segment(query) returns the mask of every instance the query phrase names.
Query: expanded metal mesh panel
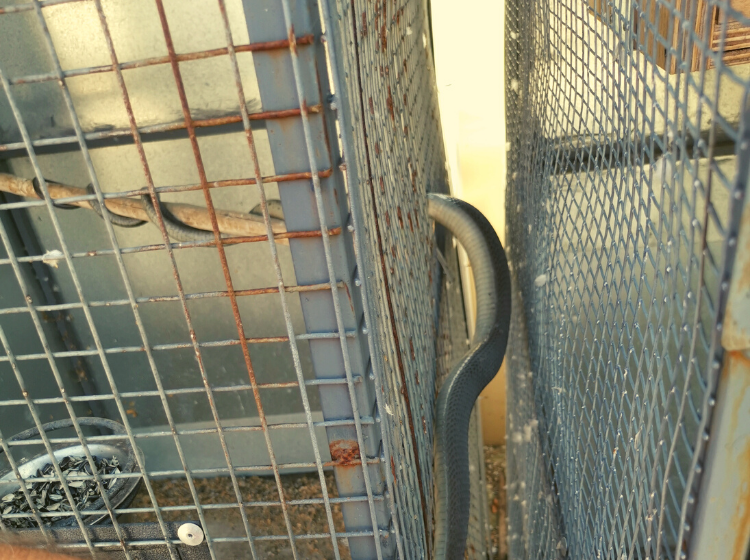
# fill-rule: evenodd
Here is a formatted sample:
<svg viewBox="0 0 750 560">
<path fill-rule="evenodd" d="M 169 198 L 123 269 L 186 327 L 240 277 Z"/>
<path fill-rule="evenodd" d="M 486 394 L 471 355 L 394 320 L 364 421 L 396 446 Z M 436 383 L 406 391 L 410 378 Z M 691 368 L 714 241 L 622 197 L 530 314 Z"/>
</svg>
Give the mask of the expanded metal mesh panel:
<svg viewBox="0 0 750 560">
<path fill-rule="evenodd" d="M 691 524 L 703 472 L 703 457 L 711 432 L 711 413 L 723 353 L 720 337 L 735 244 L 744 186 L 736 182 L 743 128 L 741 116 L 748 108 L 750 72 L 739 37 L 750 25 L 750 15 L 741 4 L 716 1 L 544 1 L 507 3 L 505 48 L 508 136 L 507 238 L 516 294 L 508 358 L 508 451 L 509 547 L 512 558 L 683 558 L 690 555 Z"/>
<path fill-rule="evenodd" d="M 16 4 L 0 1 L 0 166 L 0 238 L 0 414 L 2 530 L 28 529 L 77 549 L 117 551 L 126 559 L 152 553 L 180 557 L 186 537 L 177 531 L 187 520 L 199 523 L 206 538 L 193 553 L 212 558 L 425 558 L 432 540 L 432 455 L 436 373 L 442 376 L 466 348 L 461 298 L 435 259 L 435 234 L 426 214 L 426 191 L 448 191 L 424 3 L 386 4 L 276 0 L 47 0 Z M 486 528 L 478 425 L 472 433 L 473 511 L 480 523 L 471 536 L 473 551 L 485 551 Z M 455 248 L 445 252 L 457 278 Z"/>
</svg>

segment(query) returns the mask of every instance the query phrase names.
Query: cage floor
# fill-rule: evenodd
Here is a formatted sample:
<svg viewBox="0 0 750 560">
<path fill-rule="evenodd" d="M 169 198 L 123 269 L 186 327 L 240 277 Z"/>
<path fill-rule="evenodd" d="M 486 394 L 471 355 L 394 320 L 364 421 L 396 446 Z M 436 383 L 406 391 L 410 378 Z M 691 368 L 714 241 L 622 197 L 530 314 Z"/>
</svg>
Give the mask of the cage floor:
<svg viewBox="0 0 750 560">
<path fill-rule="evenodd" d="M 505 445 L 490 446 L 485 445 L 484 450 L 486 481 L 486 486 L 490 508 L 490 527 L 491 547 L 490 560 L 507 560 L 507 548 L 506 544 L 507 534 L 506 526 L 507 520 L 506 514 L 505 465 Z"/>
<path fill-rule="evenodd" d="M 268 477 L 246 477 L 237 479 L 244 502 L 274 503 L 278 505 L 250 505 L 245 508 L 253 537 L 278 536 L 283 538 L 276 540 L 255 540 L 257 557 L 282 560 L 294 558 L 289 542 L 286 523 L 280 503 L 275 479 Z M 323 505 L 290 505 L 287 509 L 299 557 L 309 559 L 323 559 L 334 558 L 330 538 L 310 539 L 303 536 L 328 532 L 328 523 Z M 239 509 L 235 507 L 202 510 L 212 538 L 225 537 L 247 537 Z M 201 505 L 237 503 L 230 477 L 226 477 L 193 480 Z M 194 503 L 186 479 L 152 480 L 152 484 L 159 507 L 181 506 Z M 281 476 L 285 499 L 303 500 L 321 497 L 321 486 L 317 474 L 303 474 Z M 214 542 L 218 558 L 225 560 L 243 560 L 249 557 L 247 542 Z M 164 521 L 196 520 L 196 510 L 163 511 Z M 124 523 L 155 522 L 157 517 L 152 513 L 123 515 L 119 520 Z M 153 507 L 146 490 L 143 486 L 130 507 Z M 345 531 L 341 509 L 336 503 L 331 505 L 337 533 Z M 329 497 L 337 497 L 335 481 L 332 473 L 326 473 Z M 342 560 L 348 560 L 350 556 L 345 539 L 339 541 L 339 549 Z"/>
</svg>

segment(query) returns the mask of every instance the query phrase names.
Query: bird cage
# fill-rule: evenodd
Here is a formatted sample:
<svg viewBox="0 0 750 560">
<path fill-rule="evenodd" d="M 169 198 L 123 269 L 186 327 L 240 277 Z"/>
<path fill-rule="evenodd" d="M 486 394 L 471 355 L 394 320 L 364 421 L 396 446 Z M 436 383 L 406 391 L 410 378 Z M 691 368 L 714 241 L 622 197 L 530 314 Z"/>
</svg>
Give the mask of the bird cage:
<svg viewBox="0 0 750 560">
<path fill-rule="evenodd" d="M 747 1 L 607 1 L 507 2 L 505 48 L 508 133 L 507 237 L 515 287 L 508 369 L 508 448 L 509 558 L 669 559 L 746 558 L 750 533 L 748 519 L 750 392 L 748 361 L 748 255 L 750 251 L 750 206 L 746 202 L 750 156 L 750 69 L 747 45 L 750 15 Z"/>
<path fill-rule="evenodd" d="M 425 3 L 415 0 L 401 2 L 272 0 L 17 0 L 0 2 L 0 363 L 0 530 L 18 532 L 75 552 L 107 552 L 126 559 L 171 558 L 426 558 L 432 549 L 434 408 L 439 383 L 468 347 L 454 241 L 428 219 L 426 192 L 448 192 Z M 480 428 L 475 414 L 470 435 L 473 471 L 470 557 L 485 558 L 488 537 Z"/>
</svg>

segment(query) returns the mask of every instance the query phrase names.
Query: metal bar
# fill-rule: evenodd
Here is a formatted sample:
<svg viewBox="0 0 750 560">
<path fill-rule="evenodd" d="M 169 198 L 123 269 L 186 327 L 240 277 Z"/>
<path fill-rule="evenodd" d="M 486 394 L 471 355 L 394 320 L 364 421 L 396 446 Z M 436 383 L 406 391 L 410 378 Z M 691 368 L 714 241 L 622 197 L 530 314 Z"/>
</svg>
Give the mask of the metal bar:
<svg viewBox="0 0 750 560">
<path fill-rule="evenodd" d="M 266 234 L 258 236 L 250 237 L 236 237 L 222 238 L 221 243 L 226 246 L 247 243 L 255 243 L 269 240 Z M 164 250 L 168 246 L 165 244 L 156 244 L 152 245 L 122 248 L 116 253 L 123 254 L 132 254 Z M 291 239 L 313 238 L 322 236 L 319 231 L 304 231 L 302 232 L 287 232 L 278 234 L 273 237 L 278 240 Z M 217 243 L 213 240 L 202 242 L 184 242 L 168 244 L 171 249 L 196 248 L 201 247 L 213 247 Z M 70 253 L 71 258 L 78 258 L 115 255 L 115 250 L 94 250 L 81 253 Z M 29 262 L 62 260 L 53 255 L 43 256 L 25 257 L 18 258 L 18 262 L 22 263 Z M 9 264 L 8 259 L 0 259 L 0 265 Z M 336 231 L 332 230 L 332 235 L 341 233 L 340 228 Z"/>
<path fill-rule="evenodd" d="M 39 305 L 35 306 L 36 311 L 47 312 L 61 311 L 80 308 L 82 304 L 78 303 Z M 299 293 L 330 290 L 330 286 L 325 284 L 302 286 L 285 286 L 285 291 L 289 293 Z M 240 290 L 235 291 L 236 296 L 249 296 L 273 293 L 278 293 L 279 287 L 268 287 Z M 208 298 L 216 298 L 227 297 L 227 291 L 215 291 L 213 292 L 200 292 L 185 294 L 186 300 L 196 300 Z M 172 302 L 179 301 L 179 296 L 153 296 L 136 298 L 136 303 Z M 125 299 L 98 301 L 89 301 L 89 307 L 104 307 L 128 305 L 129 301 Z M 26 307 L 9 307 L 0 309 L 0 315 L 26 312 Z M 345 287 L 341 282 L 337 288 Z"/>
<path fill-rule="evenodd" d="M 211 348 L 241 345 L 240 341 L 236 339 L 201 343 L 197 342 L 154 345 L 147 347 L 111 347 L 100 350 L 87 350 L 56 352 L 50 352 L 54 358 L 65 358 L 81 356 L 93 356 L 101 354 L 113 354 L 133 352 L 140 352 L 159 351 L 190 348 Z M 300 334 L 295 337 L 296 340 L 314 340 L 337 339 L 341 336 L 338 332 L 331 333 L 316 333 Z M 262 338 L 246 338 L 245 343 L 266 343 L 285 342 L 289 341 L 288 337 L 266 337 Z M 26 354 L 15 357 L 19 361 L 44 359 L 47 354 Z M 355 338 L 358 334 L 354 331 L 347 331 L 346 338 Z M 8 356 L 0 356 L 0 363 L 9 361 Z"/>
<path fill-rule="evenodd" d="M 289 47 L 288 39 L 253 43 L 242 45 L 233 45 L 234 53 L 251 52 L 257 52 L 284 49 Z M 176 58 L 178 62 L 190 61 L 222 56 L 230 54 L 228 47 L 215 49 L 176 54 Z M 120 70 L 127 70 L 171 63 L 169 56 L 160 56 L 117 64 Z M 58 80 L 59 78 L 54 72 L 32 75 L 9 79 L 11 85 L 38 83 Z M 99 66 L 63 71 L 63 78 L 75 77 L 103 73 L 112 72 L 114 68 L 110 65 Z M 248 113 L 249 120 L 263 120 L 267 118 L 280 118 L 299 115 L 299 109 L 293 109 L 286 112 L 282 111 Z M 315 39 L 312 34 L 296 37 L 297 45 L 311 45 Z M 209 122 L 213 119 L 194 120 L 194 127 L 204 126 L 200 123 Z M 185 130 L 185 122 L 172 125 L 154 125 L 158 127 L 167 126 L 175 126 L 181 129 Z M 238 113 L 232 122 L 242 122 L 242 116 Z M 122 130 L 122 135 L 130 135 L 130 130 Z M 140 128 L 142 134 L 146 132 L 148 127 Z"/>
<path fill-rule="evenodd" d="M 14 236 L 12 230 L 14 225 L 25 254 L 38 254 L 42 252 L 38 239 L 34 232 L 27 213 L 13 209 L 10 214 L 6 230 L 10 234 L 12 244 Z M 39 288 L 33 295 L 34 299 L 40 296 L 51 305 L 60 300 L 56 293 L 59 289 L 42 263 L 30 263 L 33 274 L 28 286 L 33 291 L 35 283 Z M 74 351 L 81 347 L 80 341 L 69 323 L 70 315 L 61 310 L 45 317 L 48 322 L 53 320 L 61 342 L 60 346 L 69 351 Z M 87 396 L 98 393 L 98 387 L 91 376 L 91 372 L 84 360 L 79 358 L 70 360 L 70 369 L 68 374 Z M 105 408 L 99 403 L 91 403 L 90 408 L 94 417 L 106 417 Z M 27 312 L 26 306 L 17 308 L 22 312 Z"/>
<path fill-rule="evenodd" d="M 213 118 L 196 120 L 197 136 L 202 137 L 235 133 L 242 130 L 239 125 L 240 117 L 234 113 Z M 132 137 L 127 129 L 111 129 L 113 130 L 95 131 L 85 133 L 89 149 L 96 149 L 134 144 Z M 167 123 L 145 126 L 139 129 L 143 135 L 142 141 L 147 143 L 186 138 L 184 123 Z M 34 140 L 33 143 L 38 154 L 51 154 L 77 151 L 76 141 L 74 136 L 63 136 Z M 259 113 L 252 113 L 254 126 L 261 129 L 268 120 L 289 118 L 299 114 L 299 109 L 287 109 L 273 112 Z M 6 159 L 26 156 L 26 149 L 21 142 L 0 145 L 0 159 Z M 313 109 L 319 110 L 320 106 Z"/>
<path fill-rule="evenodd" d="M 12 265 L 18 282 L 26 297 L 32 319 L 48 358 L 53 375 L 62 395 L 66 395 L 54 358 L 49 354 L 50 350 L 39 318 L 32 306 L 32 301 L 17 263 L 14 259 L 13 249 L 10 245 L 4 226 L 0 222 L 0 233 L 7 252 L 12 261 Z M 18 127 L 25 142 L 29 148 L 29 156 L 36 173 L 41 175 L 38 163 L 31 147 L 29 135 L 10 90 L 4 71 L 0 67 L 0 79 Z M 75 512 L 76 520 L 81 530 L 87 545 L 92 554 L 96 553 L 90 539 L 69 488 L 55 459 L 50 444 L 46 442 L 45 447 L 71 507 Z M 45 196 L 45 200 L 56 232 L 69 264 L 70 264 L 69 252 L 64 240 L 49 197 L 44 179 L 40 176 L 40 187 Z M 66 406 L 74 427 L 92 471 L 96 473 L 97 469 L 82 433 L 71 404 L 66 401 Z M 97 485 L 114 525 L 126 558 L 130 558 L 129 552 L 123 541 L 121 532 L 100 478 Z M 48 440 L 33 404 L 29 403 L 29 409 L 42 440 Z M 38 4 L 35 0 L 32 6 L 36 11 L 44 32 L 49 35 Z M 23 379 L 14 362 L 10 361 L 20 387 L 25 391 Z M 3 331 L 0 328 L 0 334 L 8 358 L 12 360 L 12 355 Z M 71 265 L 72 278 L 81 297 L 80 285 Z M 101 347 L 90 317 L 87 317 L 98 346 Z M 47 45 L 51 46 L 51 40 Z M 33 504 L 29 504 L 33 510 Z"/>
<path fill-rule="evenodd" d="M 347 531 L 336 534 L 337 538 L 343 541 L 350 538 L 369 537 L 374 537 L 373 531 Z M 133 547 L 147 547 L 159 545 L 163 545 L 165 541 L 149 540 L 129 541 Z M 299 540 L 320 539 L 324 539 L 329 537 L 331 533 L 310 533 L 297 536 Z M 287 538 L 285 535 L 259 535 L 253 538 L 255 541 L 268 541 L 283 540 Z M 246 541 L 241 537 L 216 537 L 213 542 L 220 543 L 236 543 Z M 98 541 L 94 543 L 94 547 L 99 548 L 105 548 L 115 546 L 120 543 L 112 541 Z M 77 549 L 82 547 L 83 545 L 76 543 L 59 543 L 58 546 L 62 549 Z M 167 541 L 173 545 L 178 545 L 182 544 L 180 540 L 176 539 Z M 384 531 L 379 531 L 378 536 L 385 536 Z"/>
<path fill-rule="evenodd" d="M 305 386 L 335 385 L 342 385 L 347 383 L 346 379 L 334 378 L 327 379 L 307 379 L 303 382 Z M 96 395 L 70 396 L 71 402 L 85 402 L 114 399 L 115 395 L 107 394 L 98 394 Z M 257 383 L 258 389 L 295 388 L 300 386 L 298 381 L 291 381 L 287 382 L 267 383 Z M 159 391 L 134 391 L 120 393 L 120 398 L 134 398 L 154 396 L 160 396 Z M 205 388 L 185 388 L 181 389 L 164 390 L 166 395 L 189 394 L 199 394 L 205 392 Z M 251 386 L 240 385 L 213 387 L 215 393 L 253 390 Z M 32 399 L 33 404 L 54 404 L 63 402 L 62 398 L 53 397 Z M 23 405 L 26 401 L 19 399 L 11 399 L 0 402 L 0 406 L 12 406 Z M 362 377 L 357 375 L 354 380 L 355 384 L 362 383 Z M 112 437 L 110 436 L 90 436 L 90 440 L 94 437 Z M 332 420 L 331 422 L 342 422 L 342 420 Z"/>
<path fill-rule="evenodd" d="M 705 449 L 703 474 L 699 477 L 699 485 L 692 485 L 689 504 L 695 508 L 689 551 L 696 558 L 712 556 L 737 560 L 744 560 L 750 549 L 750 511 L 748 470 L 742 468 L 750 457 L 750 334 L 746 328 L 747 319 L 748 251 L 750 244 L 750 206 L 747 202 L 748 186 L 750 179 L 750 96 L 746 95 L 742 101 L 743 115 L 740 131 L 737 173 L 730 198 L 730 223 L 723 249 L 725 255 L 721 281 L 720 301 L 717 307 L 726 309 L 724 317 L 717 316 L 717 322 L 725 326 L 717 335 L 725 352 L 722 371 L 717 373 L 716 386 L 707 391 L 701 410 L 703 435 L 700 442 Z"/>
<path fill-rule="evenodd" d="M 363 231 L 360 221 L 361 198 L 358 187 L 360 183 L 356 174 L 355 157 L 352 151 L 354 145 L 351 136 L 351 124 L 342 118 L 344 125 L 340 127 L 344 160 L 344 169 L 349 187 L 348 194 L 350 201 L 351 223 L 348 229 L 352 234 L 356 264 L 359 271 L 367 271 L 363 256 L 365 252 L 363 241 L 357 234 L 358 231 Z M 377 323 L 371 319 L 375 309 L 370 301 L 368 291 L 365 286 L 361 291 L 365 327 L 368 331 L 367 340 L 371 356 L 372 376 L 375 388 L 375 395 L 379 410 L 387 410 L 384 394 L 382 364 L 379 358 L 380 352 L 377 341 Z M 404 552 L 394 495 L 395 475 L 388 465 L 392 464 L 390 445 L 389 422 L 382 422 L 381 427 L 383 440 L 382 448 L 385 465 L 385 474 L 388 503 L 393 525 L 399 559 L 406 559 Z M 327 50 L 331 62 L 329 66 L 337 103 L 349 105 L 349 101 L 345 96 L 345 88 L 339 74 L 338 49 L 344 48 L 342 45 L 334 43 L 333 47 Z M 328 0 L 322 0 L 321 11 L 328 37 L 335 39 L 334 22 Z M 340 111 L 339 116 L 351 114 L 351 109 Z"/>
<path fill-rule="evenodd" d="M 194 128 L 180 69 L 172 41 L 171 35 L 162 0 L 156 0 L 156 4 L 179 97 L 197 169 L 203 189 L 206 206 L 210 215 L 218 252 L 237 330 L 240 339 L 245 340 L 244 330 L 224 249 L 220 242 L 220 234 L 201 154 Z M 267 428 L 267 422 L 259 391 L 255 387 L 256 381 L 248 346 L 243 344 L 242 351 L 250 382 L 254 389 L 253 393 L 260 420 L 263 427 L 266 445 L 274 472 L 275 479 L 293 555 L 297 557 L 294 536 L 286 505 L 280 476 L 276 467 L 275 455 Z M 228 448 L 221 430 L 220 421 L 210 391 L 210 386 L 202 369 L 202 375 L 208 394 L 212 412 L 220 432 L 221 443 L 230 471 L 230 477 L 239 503 L 242 501 L 241 494 L 232 466 Z M 250 526 L 245 511 L 240 509 L 251 553 L 255 556 Z M 268 219 L 264 212 L 264 219 Z M 195 352 L 199 352 L 197 345 Z"/>
<path fill-rule="evenodd" d="M 8 99 L 11 104 L 19 128 L 29 151 L 29 155 L 43 193 L 49 214 L 64 253 L 80 300 L 85 302 L 81 289 L 81 285 L 71 261 L 69 251 L 62 233 L 49 196 L 45 179 L 42 175 L 27 132 L 17 108 L 14 103 L 10 90 L 4 76 L 0 70 L 0 76 Z M 82 137 L 82 132 L 68 91 L 63 80 L 59 82 L 78 137 L 85 160 L 101 205 L 102 204 L 101 191 L 84 141 Z M 97 348 L 100 352 L 102 363 L 113 393 L 117 392 L 116 386 L 107 362 L 102 352 L 102 345 L 87 307 L 83 308 Z M 46 44 L 58 72 L 62 71 L 44 19 L 39 4 L 35 1 L 33 5 L 45 38 Z M 135 444 L 125 410 L 120 400 L 116 399 L 121 418 L 130 438 L 131 444 L 135 450 Z M 136 455 L 144 480 L 151 496 L 152 502 L 156 503 L 145 468 L 138 453 Z M 133 294 L 128 281 L 120 255 L 115 253 L 128 294 L 132 300 Z M 109 218 L 106 213 L 104 219 L 113 247 L 117 249 L 117 244 Z M 145 344 L 146 341 L 137 311 L 137 307 L 133 303 L 133 310 Z M 159 512 L 157 510 L 156 515 L 166 539 L 167 533 L 166 528 Z M 80 429 L 75 421 L 75 417 L 71 415 L 74 421 L 79 437 L 81 437 Z M 175 551 L 169 546 L 170 554 L 176 560 Z M 165 413 L 171 422 L 171 416 L 167 407 L 165 407 Z M 198 505 L 198 516 L 203 520 L 199 504 Z M 81 441 L 90 459 L 85 441 Z M 155 375 L 157 386 L 161 386 L 157 375 Z M 179 452 L 179 442 L 175 441 Z M 32 313 L 37 322 L 36 315 Z M 52 362 L 53 372 L 55 367 Z"/>
<path fill-rule="evenodd" d="M 302 390 L 304 380 L 296 341 L 286 298 L 283 278 L 276 248 L 274 243 L 269 243 L 270 250 L 275 273 L 279 288 L 280 301 L 287 331 L 295 370 L 300 388 L 300 394 L 306 418 L 324 503 L 335 559 L 340 560 L 340 555 L 329 497 L 328 490 L 323 471 L 323 466 L 313 422 L 311 408 L 306 390 Z M 275 238 L 271 226 L 261 172 L 254 140 L 246 106 L 244 102 L 245 97 L 236 54 L 233 44 L 232 35 L 226 11 L 226 7 L 223 0 L 218 0 L 224 26 L 228 49 L 236 84 L 240 108 L 243 118 L 243 124 L 253 165 L 261 203 L 261 209 L 267 225 L 267 234 L 271 240 Z M 331 293 L 335 300 L 338 296 L 338 289 Z M 296 556 L 296 551 L 292 542 L 293 552 Z"/>
<path fill-rule="evenodd" d="M 18 468 L 18 464 L 11 453 L 7 442 L 0 429 L 0 445 L 17 480 L 21 482 L 20 486 L 25 499 L 38 526 L 42 535 L 46 542 L 51 543 L 51 537 L 41 518 L 41 513 L 35 505 L 35 503 L 23 478 Z M 8 515 L 3 515 L 0 519 L 0 529 L 4 532 L 10 531 L 2 521 Z M 26 405 L 26 400 L 21 403 Z"/>
<path fill-rule="evenodd" d="M 30 3 L 27 3 L 12 5 L 0 8 L 0 15 L 12 13 L 19 13 L 33 10 L 34 6 Z M 77 2 L 88 1 L 86 0 L 39 0 L 40 7 L 45 7 Z"/>
<path fill-rule="evenodd" d="M 294 40 L 294 29 L 290 4 L 288 0 L 282 0 L 285 25 L 290 41 L 289 47 L 297 94 L 302 110 L 302 123 L 310 168 L 315 170 L 316 158 L 306 101 L 297 47 Z M 349 394 L 354 417 L 357 442 L 361 454 L 366 454 L 366 449 L 360 416 L 357 396 L 353 383 L 353 376 L 348 343 L 345 334 L 345 328 L 339 298 L 333 297 L 333 303 L 337 326 L 340 334 L 340 341 L 346 377 L 348 382 Z M 321 189 L 320 178 L 314 170 L 312 179 L 326 261 L 326 266 L 331 286 L 333 290 L 338 283 L 332 259 L 332 253 L 326 220 L 326 214 Z M 372 499 L 373 493 L 371 485 L 369 470 L 363 466 L 363 477 L 368 500 L 374 535 L 379 531 L 376 513 Z M 383 558 L 380 539 L 374 539 L 376 555 L 379 560 Z"/>
<path fill-rule="evenodd" d="M 221 432 L 238 433 L 249 432 L 260 432 L 273 429 L 297 429 L 306 427 L 307 423 L 300 422 L 292 423 L 288 422 L 277 424 L 268 424 L 264 427 L 260 426 L 222 426 Z M 354 425 L 354 420 L 350 419 L 326 420 L 313 422 L 313 427 L 322 427 L 347 426 Z M 177 435 L 195 435 L 216 434 L 220 433 L 218 428 L 199 428 L 197 429 L 180 429 L 176 430 Z M 140 439 L 168 436 L 174 432 L 162 430 L 136 433 L 134 437 Z M 127 436 L 88 436 L 87 441 L 107 441 L 127 439 Z M 8 442 L 8 446 L 25 446 L 42 444 L 43 440 L 29 439 L 22 442 Z M 79 441 L 75 438 L 49 438 L 50 443 L 74 443 Z M 363 425 L 374 424 L 375 420 L 371 417 L 362 417 L 361 421 Z M 76 477 L 67 477 L 71 480 Z"/>
<path fill-rule="evenodd" d="M 241 504 L 233 503 L 212 503 L 203 505 L 205 510 L 237 509 L 241 507 L 260 507 L 265 508 L 281 506 L 281 502 L 275 501 L 246 501 Z M 286 504 L 296 506 L 319 505 L 325 504 L 323 498 L 310 498 L 306 499 L 288 499 Z M 366 496 L 354 496 L 352 497 L 331 497 L 330 502 L 336 504 L 354 503 L 368 500 Z M 143 507 L 135 508 L 130 507 L 126 508 L 118 508 L 117 512 L 122 515 L 128 514 L 149 513 L 153 512 L 153 508 Z M 162 511 L 185 512 L 191 512 L 195 510 L 195 506 L 187 505 L 161 506 Z M 72 512 L 40 512 L 40 518 L 57 516 L 66 517 L 74 516 Z M 107 514 L 106 510 L 87 510 L 80 510 L 87 515 Z M 27 513 L 8 514 L 4 517 L 8 519 L 29 517 Z M 374 496 L 377 502 L 386 499 L 382 496 Z M 116 475 L 108 475 L 114 479 Z M 50 479 L 38 479 L 42 481 Z"/>
<path fill-rule="evenodd" d="M 312 172 L 299 172 L 263 177 L 261 181 L 270 182 L 285 182 L 311 179 Z M 256 184 L 257 177 L 208 182 L 208 187 L 212 189 Z M 159 194 L 198 191 L 203 189 L 202 184 L 190 184 L 190 185 L 155 187 L 154 191 Z M 111 193 L 102 193 L 103 199 L 138 197 L 150 194 L 149 186 L 138 189 Z M 21 203 L 8 203 L 0 205 L 0 210 L 16 208 L 27 208 L 35 206 L 44 206 L 44 201 L 26 201 Z M 70 204 L 83 201 L 96 199 L 95 195 L 86 194 L 85 196 L 63 197 L 55 200 L 59 203 Z M 332 169 L 319 171 L 320 177 L 329 177 L 332 173 Z M 36 197 L 26 187 L 22 187 L 25 192 L 29 192 L 29 197 Z"/>
</svg>

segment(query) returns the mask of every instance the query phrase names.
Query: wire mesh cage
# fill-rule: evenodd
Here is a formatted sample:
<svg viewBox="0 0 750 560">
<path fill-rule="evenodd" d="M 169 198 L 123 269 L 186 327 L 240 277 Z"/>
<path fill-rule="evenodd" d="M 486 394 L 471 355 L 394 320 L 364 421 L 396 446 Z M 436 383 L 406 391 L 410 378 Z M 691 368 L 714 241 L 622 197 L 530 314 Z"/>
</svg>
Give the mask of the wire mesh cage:
<svg viewBox="0 0 750 560">
<path fill-rule="evenodd" d="M 509 549 L 511 558 L 606 558 L 610 559 L 745 558 L 750 530 L 745 517 L 748 481 L 742 458 L 747 448 L 747 368 L 739 365 L 749 347 L 745 322 L 748 273 L 742 257 L 750 231 L 742 217 L 747 184 L 750 76 L 747 41 L 750 19 L 747 2 L 643 0 L 621 1 L 564 0 L 559 2 L 507 2 L 505 49 L 509 154 L 508 164 L 507 229 L 515 287 L 515 311 L 508 360 L 508 453 Z"/>
<path fill-rule="evenodd" d="M 448 189 L 438 117 L 426 9 L 422 2 L 308 2 L 297 0 L 34 0 L 24 3 L 0 2 L 0 192 L 0 444 L 0 529 L 35 534 L 68 550 L 114 553 L 124 558 L 423 558 L 429 555 L 432 535 L 432 453 L 435 393 L 440 381 L 467 347 L 454 242 L 427 219 L 425 193 Z M 472 440 L 473 483 L 471 557 L 487 554 L 486 502 L 481 483 L 482 450 L 477 419 Z"/>
</svg>

